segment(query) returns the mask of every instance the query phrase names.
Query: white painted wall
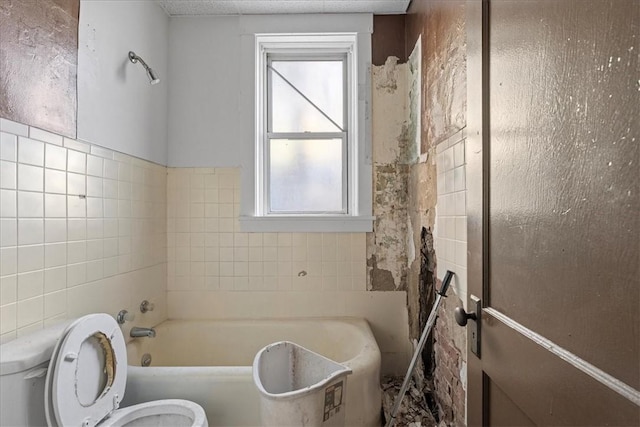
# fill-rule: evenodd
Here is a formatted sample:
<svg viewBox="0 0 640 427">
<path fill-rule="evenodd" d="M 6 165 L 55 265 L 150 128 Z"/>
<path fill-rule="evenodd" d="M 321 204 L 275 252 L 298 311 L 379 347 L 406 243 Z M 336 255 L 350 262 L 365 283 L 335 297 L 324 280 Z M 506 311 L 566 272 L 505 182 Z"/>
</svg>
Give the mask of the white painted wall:
<svg viewBox="0 0 640 427">
<path fill-rule="evenodd" d="M 247 92 L 241 87 L 240 16 L 223 16 L 219 17 L 172 17 L 170 23 L 169 54 L 172 60 L 169 66 L 169 136 L 168 165 L 174 167 L 222 167 L 239 166 L 247 156 L 252 156 L 251 144 L 241 143 L 241 125 L 248 125 L 240 119 L 239 102 L 241 92 Z"/>
<path fill-rule="evenodd" d="M 241 167 L 242 193 L 241 213 L 251 216 L 254 212 L 255 126 L 255 33 L 269 33 L 358 32 L 359 113 L 361 146 L 361 174 L 370 177 L 370 157 L 369 100 L 370 96 L 369 79 L 371 56 L 371 33 L 373 29 L 373 18 L 371 14 L 342 14 L 338 15 L 250 15 L 211 17 L 172 17 L 170 22 L 169 109 L 168 165 L 172 167 Z M 365 197 L 366 203 L 361 202 L 362 212 L 370 212 L 370 200 Z"/>
<path fill-rule="evenodd" d="M 169 140 L 168 165 L 172 167 L 210 167 L 253 166 L 254 137 L 255 33 L 325 32 L 358 32 L 364 34 L 359 40 L 361 50 L 370 53 L 370 35 L 372 28 L 372 14 L 346 14 L 342 15 L 251 15 L 208 17 L 172 17 L 170 21 L 169 63 Z"/>
<path fill-rule="evenodd" d="M 156 2 L 144 0 L 81 0 L 79 31 L 78 72 L 78 139 L 165 165 L 167 164 L 167 113 L 169 80 L 168 71 L 169 18 Z M 129 62 L 127 55 L 131 49 L 142 57 L 158 74 L 161 80 L 160 84 L 151 86 L 142 65 Z"/>
</svg>

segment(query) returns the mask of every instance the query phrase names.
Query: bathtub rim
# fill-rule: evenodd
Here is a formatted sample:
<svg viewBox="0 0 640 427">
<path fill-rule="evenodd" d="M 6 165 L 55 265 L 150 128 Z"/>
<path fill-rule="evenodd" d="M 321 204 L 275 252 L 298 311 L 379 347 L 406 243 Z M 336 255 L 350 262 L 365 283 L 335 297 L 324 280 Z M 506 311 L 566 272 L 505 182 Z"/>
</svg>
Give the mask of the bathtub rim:
<svg viewBox="0 0 640 427">
<path fill-rule="evenodd" d="M 280 323 L 289 322 L 315 323 L 319 321 L 335 321 L 347 324 L 357 328 L 362 333 L 366 343 L 375 344 L 374 348 L 371 348 L 367 345 L 363 346 L 357 354 L 349 359 L 344 361 L 335 361 L 346 366 L 353 370 L 361 369 L 369 365 L 370 361 L 366 357 L 367 354 L 375 358 L 374 362 L 380 366 L 381 362 L 381 352 L 370 325 L 366 318 L 351 316 L 319 316 L 315 317 L 297 317 L 233 318 L 194 319 L 184 318 L 166 319 L 154 325 L 153 328 L 157 328 L 168 322 L 186 322 L 200 323 L 204 322 L 221 323 L 246 322 L 259 322 L 263 321 Z M 143 367 L 136 364 L 131 364 L 127 363 L 128 369 L 145 370 L 166 368 L 177 369 L 185 373 L 192 369 L 223 368 L 227 371 L 234 370 L 238 370 L 241 372 L 246 368 L 252 369 L 252 364 L 244 365 L 207 365 L 185 366 L 174 366 L 168 365 Z M 127 348 L 135 340 L 140 338 L 133 338 L 127 341 Z"/>
</svg>

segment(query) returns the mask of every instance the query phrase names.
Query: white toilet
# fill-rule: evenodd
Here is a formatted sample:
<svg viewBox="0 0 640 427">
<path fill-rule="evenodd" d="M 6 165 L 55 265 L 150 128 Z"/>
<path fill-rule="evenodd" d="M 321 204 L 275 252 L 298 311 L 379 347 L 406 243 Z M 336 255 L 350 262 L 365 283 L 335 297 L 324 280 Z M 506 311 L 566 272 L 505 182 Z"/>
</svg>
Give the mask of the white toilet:
<svg viewBox="0 0 640 427">
<path fill-rule="evenodd" d="M 42 425 L 72 427 L 98 426 L 103 427 L 126 426 L 209 427 L 203 408 L 193 402 L 177 399 L 148 402 L 120 409 L 119 404 L 124 395 L 127 373 L 127 360 L 125 341 L 119 326 L 112 317 L 106 314 L 90 314 L 69 324 L 50 328 L 0 346 L 0 426 L 27 426 Z"/>
</svg>

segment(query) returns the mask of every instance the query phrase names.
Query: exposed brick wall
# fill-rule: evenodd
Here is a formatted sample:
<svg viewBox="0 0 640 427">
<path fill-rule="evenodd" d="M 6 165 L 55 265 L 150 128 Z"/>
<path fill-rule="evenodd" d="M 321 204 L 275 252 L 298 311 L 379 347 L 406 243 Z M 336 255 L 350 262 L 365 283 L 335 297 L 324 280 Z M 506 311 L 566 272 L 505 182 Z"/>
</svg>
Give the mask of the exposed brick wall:
<svg viewBox="0 0 640 427">
<path fill-rule="evenodd" d="M 434 346 L 435 369 L 433 377 L 436 400 L 441 421 L 453 425 L 465 425 L 465 406 L 466 392 L 462 382 L 460 373 L 464 363 L 464 357 L 462 351 L 452 337 L 460 332 L 455 328 L 462 329 L 454 323 L 448 321 L 457 299 L 451 295 L 440 307 L 438 320 L 434 329 Z"/>
</svg>

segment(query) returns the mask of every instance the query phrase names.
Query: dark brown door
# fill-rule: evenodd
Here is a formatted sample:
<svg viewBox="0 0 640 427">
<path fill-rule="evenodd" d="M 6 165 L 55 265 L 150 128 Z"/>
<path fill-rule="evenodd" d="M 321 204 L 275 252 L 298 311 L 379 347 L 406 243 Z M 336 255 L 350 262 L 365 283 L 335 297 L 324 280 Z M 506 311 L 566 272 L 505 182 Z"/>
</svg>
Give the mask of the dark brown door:
<svg viewBox="0 0 640 427">
<path fill-rule="evenodd" d="M 640 425 L 640 67 L 640 0 L 469 0 L 468 5 L 468 143 L 469 293 L 480 297 L 480 356 L 468 353 L 468 419 L 470 425 Z"/>
</svg>

